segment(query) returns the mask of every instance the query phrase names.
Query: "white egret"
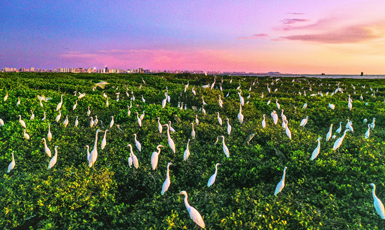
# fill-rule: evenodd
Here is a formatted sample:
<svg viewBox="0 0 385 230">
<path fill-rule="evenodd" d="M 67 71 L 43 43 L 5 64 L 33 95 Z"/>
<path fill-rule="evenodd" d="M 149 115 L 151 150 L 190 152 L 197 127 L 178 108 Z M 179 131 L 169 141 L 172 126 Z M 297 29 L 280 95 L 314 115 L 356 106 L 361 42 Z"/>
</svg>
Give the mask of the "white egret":
<svg viewBox="0 0 385 230">
<path fill-rule="evenodd" d="M 19 96 L 18 99 L 16 106 L 19 106 L 21 104 L 21 100 Z"/>
<path fill-rule="evenodd" d="M 95 140 L 94 147 L 90 154 L 89 167 L 92 167 L 96 161 L 98 156 L 97 147 L 98 137 L 98 133 L 103 131 L 99 130 L 96 130 Z"/>
<path fill-rule="evenodd" d="M 20 123 L 22 127 L 26 128 L 26 123 L 22 120 L 21 119 L 21 115 L 17 115 L 19 116 L 19 123 Z"/>
<path fill-rule="evenodd" d="M 52 140 L 52 134 L 50 130 L 50 122 L 49 125 L 47 136 L 47 140 L 50 141 Z"/>
<path fill-rule="evenodd" d="M 285 178 L 287 166 L 286 168 L 285 166 L 283 174 L 281 181 L 277 184 L 274 195 L 276 196 L 279 192 L 281 192 L 285 185 Z"/>
<path fill-rule="evenodd" d="M 186 162 L 187 160 L 190 155 L 189 145 L 190 139 L 188 139 L 188 140 L 185 152 L 184 151 L 184 156 L 183 157 Z"/>
<path fill-rule="evenodd" d="M 335 150 L 339 148 L 341 146 L 342 142 L 344 139 L 347 132 L 348 131 L 350 130 L 348 129 L 347 128 L 344 132 L 343 136 L 337 139 L 334 144 L 333 146 L 333 150 Z"/>
<path fill-rule="evenodd" d="M 331 103 L 328 104 L 331 109 L 334 110 L 335 109 L 335 105 L 333 104 L 329 104 Z"/>
<path fill-rule="evenodd" d="M 308 116 L 307 115 L 305 119 L 302 119 L 301 124 L 300 122 L 300 126 L 305 127 L 306 123 L 307 125 L 308 120 Z"/>
<path fill-rule="evenodd" d="M 370 130 L 371 126 L 372 125 L 368 124 L 368 129 L 365 134 L 365 139 L 369 138 L 370 134 Z"/>
<path fill-rule="evenodd" d="M 191 135 L 192 139 L 195 139 L 196 135 L 196 133 L 194 129 L 194 123 L 191 123 L 192 127 Z"/>
<path fill-rule="evenodd" d="M 291 141 L 292 137 L 290 129 L 288 127 L 288 121 L 286 120 L 284 121 L 285 125 L 285 130 L 286 134 Z"/>
<path fill-rule="evenodd" d="M 280 108 L 280 104 L 278 103 L 278 99 L 276 99 L 276 104 L 278 111 Z"/>
<path fill-rule="evenodd" d="M 96 126 L 97 125 L 99 120 L 98 121 L 97 115 L 95 115 L 94 122 L 94 126 Z"/>
<path fill-rule="evenodd" d="M 143 110 L 143 112 L 140 116 L 140 117 L 141 122 L 144 118 L 145 114 L 145 110 Z"/>
<path fill-rule="evenodd" d="M 349 121 L 349 119 L 347 119 L 348 121 L 346 125 L 346 128 L 353 132 L 354 132 L 352 125 L 352 121 Z"/>
<path fill-rule="evenodd" d="M 266 126 L 266 116 L 267 115 L 263 114 L 262 127 L 265 128 Z"/>
<path fill-rule="evenodd" d="M 151 158 L 151 165 L 153 170 L 155 170 L 157 168 L 158 162 L 159 157 L 161 150 L 160 148 L 165 146 L 161 145 L 159 145 L 155 148 L 159 151 L 157 152 L 153 152 Z"/>
<path fill-rule="evenodd" d="M 167 97 L 163 100 L 162 101 L 162 108 L 166 108 L 165 107 L 167 103 Z"/>
<path fill-rule="evenodd" d="M 0 126 L 4 126 L 4 122 L 0 117 Z"/>
<path fill-rule="evenodd" d="M 157 117 L 158 123 L 158 127 L 159 133 L 162 133 L 163 129 L 163 127 L 160 122 L 160 117 Z"/>
<path fill-rule="evenodd" d="M 374 183 L 369 184 L 373 187 L 372 193 L 374 201 L 374 206 L 376 211 L 379 216 L 380 214 L 381 219 L 385 219 L 385 213 L 384 206 L 380 199 L 376 196 L 375 191 L 376 187 Z"/>
<path fill-rule="evenodd" d="M 188 195 L 186 191 L 182 191 L 178 194 L 184 195 L 184 201 L 186 208 L 189 213 L 190 217 L 196 224 L 202 228 L 205 228 L 205 224 L 202 217 L 198 211 L 193 207 L 189 205 L 188 200 Z"/>
<path fill-rule="evenodd" d="M 175 144 L 170 135 L 170 125 L 166 124 L 165 124 L 162 126 L 167 126 L 167 131 L 168 143 L 174 154 L 176 152 L 175 145 Z"/>
<path fill-rule="evenodd" d="M 106 139 L 106 135 L 107 135 L 108 130 L 107 128 L 104 132 L 104 136 L 101 144 L 101 149 L 103 150 L 105 147 L 107 143 Z"/>
<path fill-rule="evenodd" d="M 240 104 L 240 108 L 239 113 L 237 116 L 238 120 L 239 120 L 240 124 L 242 124 L 244 119 L 244 115 L 242 113 L 242 104 Z"/>
<path fill-rule="evenodd" d="M 232 128 L 232 127 L 229 122 L 229 118 L 226 118 L 227 122 L 227 131 L 228 135 L 230 135 Z"/>
<path fill-rule="evenodd" d="M 137 139 L 137 134 L 133 134 L 134 137 L 135 135 L 135 144 L 138 150 L 141 152 L 141 144 Z"/>
<path fill-rule="evenodd" d="M 56 164 L 57 160 L 58 153 L 57 150 L 58 146 L 55 146 L 55 150 L 54 148 L 55 154 L 52 158 L 49 163 L 49 165 L 47 169 L 51 169 Z"/>
<path fill-rule="evenodd" d="M 74 106 L 73 105 L 73 110 L 75 110 L 77 106 L 77 102 L 78 102 L 76 99 Z"/>
<path fill-rule="evenodd" d="M 93 117 L 90 117 L 90 127 L 92 128 L 94 126 L 94 122 Z"/>
<path fill-rule="evenodd" d="M 217 95 L 219 96 L 218 102 L 220 107 L 223 108 L 223 102 L 221 98 L 221 95 Z"/>
<path fill-rule="evenodd" d="M 136 112 L 137 116 L 137 121 L 140 127 L 142 126 L 142 121 L 139 116 L 139 114 L 140 113 Z"/>
<path fill-rule="evenodd" d="M 192 92 L 195 97 L 196 94 L 196 92 L 193 86 L 192 88 Z"/>
<path fill-rule="evenodd" d="M 68 115 L 66 115 L 66 117 L 63 123 L 64 127 L 66 127 L 69 123 Z"/>
<path fill-rule="evenodd" d="M 129 105 L 127 107 L 127 116 L 130 117 L 131 113 Z M 132 101 L 131 100 L 131 102 L 132 102 Z"/>
<path fill-rule="evenodd" d="M 370 125 L 373 130 L 375 126 L 375 118 L 373 118 L 373 120 L 371 124 Z"/>
<path fill-rule="evenodd" d="M 329 141 L 332 136 L 332 132 L 333 124 L 331 124 L 329 131 L 326 136 L 326 141 Z"/>
<path fill-rule="evenodd" d="M 204 115 L 206 115 L 206 110 L 205 110 L 203 105 L 202 104 L 202 109 L 201 110 Z"/>
<path fill-rule="evenodd" d="M 15 166 L 14 151 L 12 151 L 12 160 L 8 167 L 7 173 L 9 173 Z"/>
<path fill-rule="evenodd" d="M 142 99 L 142 102 L 145 103 L 146 101 L 143 96 L 144 95 L 141 95 Z"/>
<path fill-rule="evenodd" d="M 80 93 L 79 91 L 79 95 L 78 97 L 79 101 L 81 98 L 85 97 L 86 93 Z"/>
<path fill-rule="evenodd" d="M 61 117 L 61 110 L 59 110 L 59 115 L 57 115 L 55 120 L 57 121 L 55 122 L 59 122 L 59 121 Z"/>
<path fill-rule="evenodd" d="M 65 95 L 61 95 L 61 101 L 60 102 L 57 106 L 56 111 L 59 111 L 61 109 L 63 102 L 63 96 Z"/>
<path fill-rule="evenodd" d="M 284 112 L 283 108 L 281 111 L 281 118 L 283 121 L 287 120 L 286 114 L 285 116 L 283 112 Z"/>
<path fill-rule="evenodd" d="M 6 94 L 4 98 L 4 100 L 5 102 L 8 98 L 8 92 L 6 92 Z"/>
<path fill-rule="evenodd" d="M 267 103 L 268 106 L 271 102 L 271 101 L 270 99 Z"/>
<path fill-rule="evenodd" d="M 161 195 L 162 194 L 163 196 L 166 191 L 167 191 L 169 187 L 171 182 L 169 172 L 169 166 L 173 164 L 170 161 L 167 165 L 166 179 L 163 184 L 162 187 Z"/>
<path fill-rule="evenodd" d="M 240 103 L 243 107 L 244 105 L 245 101 L 244 103 L 244 99 L 241 95 L 241 92 L 238 92 L 238 94 L 240 99 Z"/>
<path fill-rule="evenodd" d="M 111 116 L 110 127 L 111 129 L 113 127 L 114 123 L 114 116 Z"/>
<path fill-rule="evenodd" d="M 30 120 L 34 120 L 35 116 L 32 110 L 31 111 L 31 115 Z"/>
<path fill-rule="evenodd" d="M 311 160 L 313 160 L 319 155 L 320 151 L 320 140 L 323 138 L 319 137 L 318 136 L 317 142 L 318 140 L 318 144 L 317 146 L 314 150 L 311 156 Z"/>
<path fill-rule="evenodd" d="M 139 162 L 136 156 L 133 152 L 132 145 L 130 144 L 126 145 L 130 147 L 130 157 L 128 159 L 129 166 L 131 167 L 132 163 L 137 170 L 139 166 Z"/>
<path fill-rule="evenodd" d="M 46 112 L 44 111 L 43 117 L 41 121 L 44 121 L 46 118 Z"/>
<path fill-rule="evenodd" d="M 202 96 L 202 102 L 203 106 L 206 105 L 208 104 L 204 101 L 204 96 Z"/>
<path fill-rule="evenodd" d="M 106 107 L 109 107 L 109 102 L 107 97 L 106 102 Z"/>
<path fill-rule="evenodd" d="M 214 184 L 214 183 L 216 179 L 218 167 L 219 164 L 220 166 L 220 163 L 217 163 L 215 166 L 215 172 L 209 179 L 207 186 L 209 187 Z"/>
<path fill-rule="evenodd" d="M 340 126 L 339 127 L 336 131 L 336 133 L 340 133 L 342 130 L 342 122 L 340 122 Z"/>
<path fill-rule="evenodd" d="M 23 134 L 25 139 L 29 140 L 30 138 L 30 136 L 26 133 L 26 129 L 24 129 Z"/>
<path fill-rule="evenodd" d="M 225 138 L 222 134 L 222 136 L 218 136 L 217 138 L 217 142 L 216 140 L 215 145 L 218 141 L 218 138 L 221 137 L 223 138 L 223 143 L 222 141 L 223 149 L 223 150 L 227 158 L 228 157 L 229 159 L 230 155 L 229 150 L 225 143 Z"/>
<path fill-rule="evenodd" d="M 305 103 L 302 108 L 302 109 L 306 109 L 307 107 L 307 103 Z"/>
<path fill-rule="evenodd" d="M 172 128 L 171 123 L 171 121 L 167 122 L 169 123 L 169 127 L 172 134 L 173 133 L 176 131 L 174 130 L 176 129 Z"/>
<path fill-rule="evenodd" d="M 88 116 L 90 116 L 91 113 L 90 106 L 88 106 L 87 115 Z"/>
<path fill-rule="evenodd" d="M 222 120 L 220 116 L 219 112 L 217 112 L 217 116 L 219 124 L 222 126 Z"/>
<path fill-rule="evenodd" d="M 199 122 L 198 115 L 196 115 L 195 120 L 195 121 L 198 126 Z"/>
<path fill-rule="evenodd" d="M 351 112 L 352 109 L 352 102 L 350 98 L 350 94 L 349 96 L 348 107 Z"/>
<path fill-rule="evenodd" d="M 365 118 L 364 117 L 363 124 L 366 124 L 367 123 L 367 119 Z"/>
<path fill-rule="evenodd" d="M 46 139 L 44 138 L 41 139 L 45 142 L 44 143 L 45 152 L 50 158 L 51 156 L 51 151 L 48 147 L 46 141 Z"/>
<path fill-rule="evenodd" d="M 79 122 L 78 120 L 78 116 L 76 116 L 76 118 L 74 126 L 77 127 Z"/>
<path fill-rule="evenodd" d="M 90 154 L 89 149 L 89 145 L 84 146 L 87 148 L 87 160 L 90 161 Z"/>
<path fill-rule="evenodd" d="M 278 116 L 275 110 L 273 110 L 273 112 L 271 114 L 272 117 L 275 125 L 279 124 L 278 123 Z"/>
</svg>

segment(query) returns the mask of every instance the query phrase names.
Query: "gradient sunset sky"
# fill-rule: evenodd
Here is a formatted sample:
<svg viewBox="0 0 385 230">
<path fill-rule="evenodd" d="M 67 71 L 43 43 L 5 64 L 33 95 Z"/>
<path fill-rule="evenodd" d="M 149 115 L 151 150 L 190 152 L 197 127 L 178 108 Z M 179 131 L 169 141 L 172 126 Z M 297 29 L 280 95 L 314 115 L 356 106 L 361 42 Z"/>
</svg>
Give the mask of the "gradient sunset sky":
<svg viewBox="0 0 385 230">
<path fill-rule="evenodd" d="M 359 74 L 362 70 L 366 74 L 385 74 L 385 1 L 339 0 L 308 1 L 303 0 L 249 1 L 224 0 L 190 1 L 172 0 L 156 1 L 152 0 L 130 1 L 87 0 L 33 1 L 4 0 L 0 2 L 0 69 L 6 67 L 45 68 L 52 69 L 60 67 L 68 68 L 73 67 L 119 68 L 128 69 L 141 67 L 146 69 L 163 70 L 206 70 L 259 72 L 278 71 L 282 73 L 298 73 Z"/>
</svg>

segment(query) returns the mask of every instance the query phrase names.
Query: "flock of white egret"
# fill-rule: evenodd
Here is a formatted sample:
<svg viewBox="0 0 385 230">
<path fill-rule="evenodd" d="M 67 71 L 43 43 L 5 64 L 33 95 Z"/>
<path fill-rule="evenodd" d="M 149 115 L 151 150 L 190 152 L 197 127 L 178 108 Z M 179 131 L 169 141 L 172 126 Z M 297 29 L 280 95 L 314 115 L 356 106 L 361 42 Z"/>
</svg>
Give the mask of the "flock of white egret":
<svg viewBox="0 0 385 230">
<path fill-rule="evenodd" d="M 352 121 L 348 120 L 343 131 L 341 121 L 338 128 L 333 135 L 333 124 L 331 124 L 325 139 L 326 141 L 337 138 L 333 144 L 334 151 L 341 147 L 344 139 L 348 132 L 354 132 Z M 87 147 L 87 158 L 89 167 L 93 167 L 97 161 L 98 155 L 98 133 L 102 132 L 104 134 L 101 144 L 101 151 L 107 146 L 107 130 L 96 129 L 94 145 L 90 153 L 88 144 Z M 59 146 L 55 146 L 53 155 L 47 143 L 52 140 L 52 135 L 49 123 L 47 138 L 42 138 L 45 152 L 51 159 L 47 168 L 52 169 L 60 158 L 58 155 Z M 200 227 L 205 228 L 205 224 L 202 217 L 198 211 L 188 203 L 188 196 L 186 191 L 181 191 L 180 194 L 185 196 L 184 201 L 191 218 Z M 160 117 L 157 117 L 157 128 L 161 134 L 165 125 L 167 134 L 168 144 L 173 153 L 176 153 L 176 145 L 170 134 L 175 131 L 171 126 L 171 121 L 165 124 L 161 124 Z M 96 115 L 92 118 L 90 105 L 86 108 L 78 108 L 78 101 L 87 95 L 79 92 L 74 94 L 77 98 L 71 110 L 84 109 L 90 120 L 89 127 L 96 127 L 99 121 Z M 281 112 L 282 127 L 290 141 L 294 138 L 289 128 L 289 121 L 279 103 L 279 98 L 275 98 L 276 106 Z M 242 96 L 241 84 L 239 83 L 238 89 L 239 103 L 239 112 L 237 116 L 238 123 L 242 125 L 245 121 L 245 117 L 242 113 L 242 107 L 250 102 Z M 374 206 L 377 213 L 385 220 L 384 206 L 378 197 L 375 194 L 375 186 L 372 182 L 373 190 Z M 189 147 L 190 141 L 199 137 L 194 128 L 194 123 L 190 123 L 191 127 L 191 136 L 188 140 L 183 156 L 184 161 L 187 161 L 190 155 L 190 151 Z M 151 166 L 152 170 L 156 170 L 159 162 L 159 158 L 163 145 L 158 145 L 151 156 Z M 132 145 L 128 144 L 130 152 L 128 159 L 127 159 L 129 167 L 134 166 L 137 170 L 139 167 L 139 162 L 138 157 L 134 154 Z M 167 167 L 166 178 L 163 184 L 161 192 L 162 196 L 167 191 L 171 183 L 170 174 L 169 170 L 173 162 L 168 162 Z M 276 186 L 274 194 L 275 196 L 284 190 L 287 167 L 284 167 L 282 179 Z M 318 137 L 316 147 L 309 158 L 311 161 L 320 156 L 321 150 L 321 143 L 322 137 Z M 224 154 L 227 158 L 231 158 L 229 149 L 226 145 L 224 135 L 218 135 L 215 145 L 222 138 L 222 146 Z M 59 102 L 56 107 L 57 115 L 55 121 L 59 123 L 61 119 L 61 110 L 64 105 L 63 100 L 64 94 L 62 94 Z M 26 132 L 27 126 L 21 115 L 18 115 L 20 125 L 23 129 L 23 135 L 25 139 L 30 140 L 31 136 Z M 215 171 L 208 181 L 207 186 L 210 187 L 215 183 L 220 163 L 215 163 Z M 139 128 L 143 126 L 143 120 L 146 115 L 144 110 L 143 113 L 136 112 L 137 121 Z M 136 148 L 139 152 L 142 152 L 142 146 L 140 142 L 140 138 L 135 132 L 133 135 Z M 363 136 L 366 139 L 370 137 L 370 130 L 375 128 L 375 117 L 371 123 L 367 125 L 368 129 Z M 170 103 L 170 95 L 168 95 L 168 89 L 166 89 L 165 98 L 160 102 L 163 109 Z M 273 124 L 277 125 L 279 121 L 279 116 L 274 109 L 271 113 Z M 49 103 L 50 98 L 43 96 L 37 95 L 41 107 L 45 107 L 42 102 Z M 302 119 L 298 128 L 304 129 L 311 117 L 307 116 Z M 17 165 L 12 151 L 12 160 L 8 167 L 8 174 Z M 200 86 L 205 90 L 212 90 L 216 83 L 216 76 L 212 84 Z M 351 111 L 353 108 L 353 101 L 350 95 L 348 95 L 347 102 L 347 108 Z M 110 83 L 104 82 L 100 82 L 95 84 L 93 90 L 95 91 L 98 86 L 103 89 Z M 195 86 L 190 87 L 188 82 L 184 89 L 184 94 L 190 88 L 193 95 L 196 96 Z M 267 116 L 263 113 L 261 125 L 264 130 L 267 126 Z M 218 102 L 220 109 L 226 103 L 226 99 L 219 95 Z M 202 104 L 196 106 L 201 106 L 201 113 L 206 114 L 204 107 L 208 105 L 202 96 Z M 279 79 L 275 79 L 270 86 L 266 84 L 267 94 L 271 93 L 271 87 L 279 81 Z M 227 134 L 230 135 L 232 130 L 229 118 L 224 118 L 227 122 Z M 131 104 L 128 106 L 127 115 L 131 115 L 130 109 L 135 98 L 131 90 Z M 70 125 L 68 114 L 62 123 L 64 128 Z M 337 83 L 337 89 L 329 95 L 335 94 L 339 92 L 343 93 L 343 89 Z M 188 109 L 186 103 L 182 102 L 178 102 L 179 109 Z M 102 91 L 102 95 L 106 100 L 106 108 L 110 105 L 107 94 Z M 219 111 L 216 112 L 219 125 L 223 125 L 222 119 Z M 116 124 L 112 115 L 108 128 L 112 128 Z M 250 85 L 249 93 L 254 85 L 259 85 L 258 80 L 254 80 Z M 194 119 L 195 125 L 199 125 L 199 119 L 197 114 Z M 337 107 L 329 102 L 328 106 L 332 111 Z M 322 91 L 309 96 L 323 96 Z M 306 110 L 309 103 L 304 103 L 301 110 Z M 78 116 L 77 116 L 73 126 L 79 126 Z M 30 120 L 37 119 L 32 110 Z M 5 125 L 8 123 L 0 118 L 0 125 Z M 306 91 L 298 92 L 298 95 L 306 95 Z M 3 100 L 6 101 L 9 97 L 7 92 Z M 142 102 L 146 104 L 146 99 L 141 95 Z M 19 97 L 16 106 L 20 106 L 21 102 Z M 219 85 L 222 91 L 223 78 Z M 42 120 L 46 119 L 45 111 Z M 337 135 L 344 131 L 338 139 Z M 119 99 L 119 94 L 117 93 L 117 102 Z M 270 99 L 267 103 L 267 106 L 271 103 Z M 280 89 L 277 87 L 274 92 L 276 92 Z M 265 97 L 262 91 L 261 98 Z M 128 88 L 126 94 L 129 98 Z M 180 119 L 176 114 L 175 119 Z M 309 92 L 313 91 L 309 86 Z M 250 92 L 247 98 L 250 99 Z M 363 123 L 367 123 L 367 118 Z M 362 101 L 362 94 L 360 98 Z"/>
</svg>

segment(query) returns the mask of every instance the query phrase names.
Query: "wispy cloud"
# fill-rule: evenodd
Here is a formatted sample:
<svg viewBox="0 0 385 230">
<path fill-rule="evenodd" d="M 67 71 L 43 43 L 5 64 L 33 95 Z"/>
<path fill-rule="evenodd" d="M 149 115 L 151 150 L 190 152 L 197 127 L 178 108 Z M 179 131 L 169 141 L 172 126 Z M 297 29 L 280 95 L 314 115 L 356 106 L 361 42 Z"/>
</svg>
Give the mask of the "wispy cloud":
<svg viewBox="0 0 385 230">
<path fill-rule="evenodd" d="M 336 30 L 321 33 L 311 34 L 292 35 L 280 37 L 287 40 L 306 41 L 314 42 L 335 44 L 346 43 L 358 43 L 366 41 L 380 38 L 384 36 L 384 32 L 373 26 L 365 25 L 360 25 L 356 26 L 350 26 Z"/>
<path fill-rule="evenodd" d="M 269 37 L 269 35 L 267 34 L 261 33 L 259 34 L 255 34 L 250 37 L 239 37 L 236 39 L 243 40 L 257 39 L 261 39 Z"/>
<path fill-rule="evenodd" d="M 285 19 L 281 21 L 283 24 L 294 24 L 300 22 L 307 22 L 311 20 L 305 19 L 299 19 L 295 18 L 293 19 Z"/>
</svg>

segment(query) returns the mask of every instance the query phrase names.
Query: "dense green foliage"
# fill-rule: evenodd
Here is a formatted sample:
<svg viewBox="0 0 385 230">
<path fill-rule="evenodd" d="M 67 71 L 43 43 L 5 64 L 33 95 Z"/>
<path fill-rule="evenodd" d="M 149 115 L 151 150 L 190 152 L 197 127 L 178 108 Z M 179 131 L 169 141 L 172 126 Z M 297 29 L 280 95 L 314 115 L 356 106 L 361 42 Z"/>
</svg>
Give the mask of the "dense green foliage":
<svg viewBox="0 0 385 230">
<path fill-rule="evenodd" d="M 385 168 L 384 164 L 385 136 L 385 87 L 382 80 L 359 79 L 323 79 L 283 78 L 277 82 L 275 78 L 235 77 L 224 76 L 223 91 L 218 88 L 222 77 L 217 77 L 215 86 L 212 90 L 199 87 L 213 82 L 213 76 L 179 75 L 68 74 L 0 73 L 0 117 L 6 124 L 0 127 L 0 168 L 3 175 L 0 181 L 0 225 L 4 228 L 59 229 L 192 229 L 197 226 L 190 218 L 179 192 L 185 190 L 189 195 L 188 202 L 202 214 L 207 229 L 385 229 L 385 223 L 374 210 L 370 182 L 377 185 L 376 195 L 385 202 Z M 331 123 L 335 132 L 341 121 L 344 131 L 347 118 L 353 121 L 354 132 L 348 132 L 340 148 L 336 151 L 331 150 L 334 142 L 341 134 L 326 143 L 325 138 Z M 108 128 L 106 149 L 100 149 L 103 133 L 99 134 L 99 156 L 94 166 L 89 169 L 85 145 L 94 146 L 95 130 L 99 128 L 103 130 Z M 270 113 L 277 109 L 274 99 L 278 100 L 288 119 L 293 140 L 287 138 L 280 122 L 274 126 Z M 58 161 L 52 169 L 46 170 L 51 159 L 45 154 L 42 138 L 47 136 L 49 122 L 54 139 L 47 143 L 52 152 L 58 146 Z M 163 125 L 170 120 L 176 132 L 171 134 L 176 146 L 176 154 L 169 149 L 165 129 L 161 135 L 158 130 L 157 116 Z M 200 123 L 194 127 L 197 137 L 190 142 L 191 155 L 187 161 L 183 161 L 183 153 L 191 133 L 191 122 L 195 122 L 196 113 Z M 156 171 L 151 170 L 150 158 L 158 144 L 164 144 Z M 239 98 L 237 89 L 240 83 L 246 103 L 241 110 L 245 117 L 243 125 L 238 122 Z M 138 169 L 128 166 L 129 149 L 126 144 L 132 144 L 140 165 Z M 167 162 L 174 162 L 170 167 L 171 186 L 165 194 L 161 195 L 162 185 L 166 177 Z M 275 187 L 280 180 L 285 166 L 287 166 L 286 185 L 282 192 L 274 196 Z M 101 122 L 91 129 L 87 114 L 88 105 Z M 366 117 L 369 124 L 375 116 L 376 124 L 368 139 L 363 138 L 368 126 L 362 122 Z M 218 135 L 223 135 L 230 152 L 230 159 L 223 153 L 221 141 L 214 145 Z M 214 186 L 207 187 L 208 178 L 214 173 L 215 163 L 221 163 Z M 313 162 L 309 159 L 317 144 L 318 136 L 322 137 L 320 154 Z M 55 119 L 61 94 L 64 94 L 61 120 L 58 124 Z M 19 123 L 19 113 L 26 123 L 30 141 L 23 138 L 23 129 Z M 78 98 L 73 91 L 86 93 L 73 112 L 72 107 Z M 138 126 L 136 113 L 144 110 L 145 114 L 142 127 Z M 109 82 L 105 89 L 93 89 L 94 84 L 102 80 Z M 6 173 L 14 150 L 16 166 L 11 172 Z M 161 102 L 165 98 L 166 86 L 172 101 L 162 108 Z M 44 95 L 53 99 L 40 105 L 36 95 Z M 204 95 L 206 115 L 199 111 L 193 110 L 191 106 L 201 107 Z M 142 145 L 142 153 L 135 149 L 134 132 Z M 224 118 L 229 118 L 232 129 L 231 135 L 227 135 L 227 126 Z M 348 109 L 348 93 L 353 98 L 353 110 Z M 187 104 L 187 111 L 177 108 L 178 101 Z M 307 115 L 310 119 L 305 127 L 298 126 Z M 262 129 L 262 114 L 266 114 L 267 127 Z M 225 122 L 221 127 L 217 120 L 217 111 Z M 110 130 L 109 125 L 112 114 L 115 118 L 115 124 Z M 217 95 L 221 95 L 224 105 L 220 109 Z M 62 121 L 69 115 L 69 125 L 65 128 Z M 108 108 L 102 90 L 110 97 Z M 79 116 L 79 126 L 74 128 L 75 116 Z M 132 101 L 131 115 L 127 115 L 127 108 Z M 253 133 L 255 137 L 247 144 L 247 137 Z M 328 103 L 336 104 L 334 111 L 328 107 Z M 339 86 L 343 91 L 331 95 Z M 121 92 L 120 100 L 116 101 L 116 92 Z M 191 93 L 192 86 L 197 91 L 196 97 Z M 45 110 L 48 119 L 41 122 Z M 30 121 L 31 109 L 36 117 Z M 182 122 L 175 122 L 175 114 L 180 118 Z M 131 101 L 131 90 L 137 100 Z M 189 86 L 185 94 L 184 89 L 188 80 Z M 301 109 L 305 101 L 309 107 Z M 2 100 L 8 91 L 8 100 Z M 19 97 L 22 104 L 16 106 Z M 145 104 L 141 99 L 141 94 L 146 100 Z M 271 89 L 271 94 L 267 89 L 267 83 Z M 126 97 L 126 87 L 130 95 Z"/>
</svg>

